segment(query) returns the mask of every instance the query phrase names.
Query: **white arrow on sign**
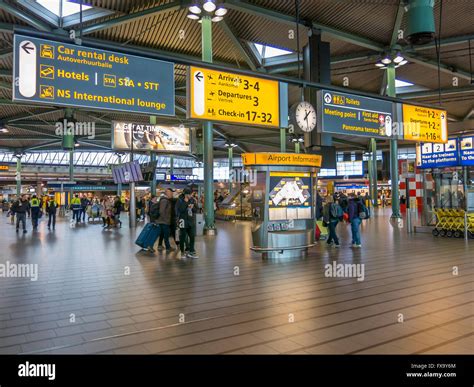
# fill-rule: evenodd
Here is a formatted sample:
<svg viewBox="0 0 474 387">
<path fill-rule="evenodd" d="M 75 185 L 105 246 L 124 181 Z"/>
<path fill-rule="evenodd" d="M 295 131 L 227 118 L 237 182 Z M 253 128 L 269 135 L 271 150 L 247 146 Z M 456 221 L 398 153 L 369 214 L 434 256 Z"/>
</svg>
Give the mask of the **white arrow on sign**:
<svg viewBox="0 0 474 387">
<path fill-rule="evenodd" d="M 202 116 L 205 112 L 205 95 L 204 76 L 202 71 L 195 71 L 193 75 L 194 103 L 193 110 L 198 116 Z"/>
<path fill-rule="evenodd" d="M 329 104 L 329 102 L 330 104 L 332 99 L 331 94 L 327 93 L 326 93 L 324 96 L 324 101 Z"/>
<path fill-rule="evenodd" d="M 28 40 L 20 41 L 19 48 L 19 91 L 21 95 L 27 98 L 31 98 L 35 95 L 37 87 L 36 83 L 37 71 L 37 48 L 35 44 Z"/>
</svg>

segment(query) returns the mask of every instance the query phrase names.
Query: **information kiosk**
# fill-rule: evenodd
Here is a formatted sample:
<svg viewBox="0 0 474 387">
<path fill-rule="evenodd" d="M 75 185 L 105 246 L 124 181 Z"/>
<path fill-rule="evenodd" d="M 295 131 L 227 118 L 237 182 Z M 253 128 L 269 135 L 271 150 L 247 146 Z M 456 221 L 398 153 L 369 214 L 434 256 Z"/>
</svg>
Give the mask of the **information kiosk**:
<svg viewBox="0 0 474 387">
<path fill-rule="evenodd" d="M 252 195 L 250 200 L 253 220 L 252 231 L 253 245 L 252 250 L 261 253 L 264 258 L 279 258 L 300 257 L 306 254 L 308 248 L 314 246 L 315 208 L 317 185 L 317 173 L 321 164 L 321 156 L 308 154 L 266 153 L 247 153 L 242 155 L 243 163 L 247 173 L 251 178 Z"/>
</svg>

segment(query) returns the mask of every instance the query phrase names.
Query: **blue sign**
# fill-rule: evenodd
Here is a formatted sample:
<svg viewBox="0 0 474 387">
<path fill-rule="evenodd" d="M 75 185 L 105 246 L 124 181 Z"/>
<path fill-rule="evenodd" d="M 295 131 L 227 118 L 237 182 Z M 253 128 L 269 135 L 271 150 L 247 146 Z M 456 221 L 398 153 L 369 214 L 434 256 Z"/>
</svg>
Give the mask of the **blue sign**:
<svg viewBox="0 0 474 387">
<path fill-rule="evenodd" d="M 438 143 L 421 143 L 418 149 L 417 162 L 417 167 L 422 169 L 427 168 L 441 168 L 458 166 L 459 164 L 458 143 L 457 138 L 450 138 L 446 144 Z"/>
<path fill-rule="evenodd" d="M 460 158 L 460 162 L 462 166 L 473 166 L 474 164 L 474 136 L 466 136 L 468 137 L 463 137 L 459 138 L 459 146 Z"/>
<path fill-rule="evenodd" d="M 391 102 L 379 99 L 358 96 L 358 95 L 322 90 L 318 92 L 318 130 L 322 132 L 357 136 L 381 138 L 386 139 L 397 138 L 398 136 L 393 129 L 393 114 L 392 110 L 393 106 Z"/>
<path fill-rule="evenodd" d="M 58 106 L 69 106 L 142 113 L 146 114 L 175 116 L 174 63 L 114 52 L 19 35 L 14 35 L 14 67 L 13 100 L 33 102 Z"/>
</svg>

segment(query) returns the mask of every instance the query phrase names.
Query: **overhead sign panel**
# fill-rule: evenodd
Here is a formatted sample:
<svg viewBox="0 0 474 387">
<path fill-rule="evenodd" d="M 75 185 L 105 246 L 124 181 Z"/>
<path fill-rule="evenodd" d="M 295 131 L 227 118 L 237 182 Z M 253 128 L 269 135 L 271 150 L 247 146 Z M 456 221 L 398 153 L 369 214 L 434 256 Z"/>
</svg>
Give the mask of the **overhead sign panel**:
<svg viewBox="0 0 474 387">
<path fill-rule="evenodd" d="M 436 168 L 453 167 L 459 165 L 458 142 L 456 138 L 450 138 L 446 144 L 438 143 L 421 143 L 417 148 L 417 168 Z"/>
<path fill-rule="evenodd" d="M 402 105 L 403 119 L 404 139 L 422 142 L 441 143 L 446 143 L 448 139 L 447 132 L 447 112 L 443 110 L 429 108 L 405 104 Z"/>
<path fill-rule="evenodd" d="M 326 90 L 320 90 L 318 93 L 318 130 L 322 132 L 358 136 L 381 138 L 396 138 L 395 134 L 393 130 L 393 114 L 392 110 L 393 104 L 387 101 L 373 98 L 363 97 L 357 95 L 344 93 L 334 92 Z"/>
<path fill-rule="evenodd" d="M 280 94 L 287 96 L 286 89 L 280 93 L 280 88 L 285 88 L 287 84 L 281 84 L 277 81 L 201 68 L 191 66 L 188 70 L 188 114 L 189 118 L 229 122 L 240 124 L 273 127 L 281 127 L 280 116 L 287 121 L 287 102 L 280 104 Z M 280 114 L 280 105 L 285 106 L 286 114 Z"/>
<path fill-rule="evenodd" d="M 466 136 L 468 137 L 463 137 L 459 138 L 459 143 L 460 161 L 461 165 L 466 166 L 473 166 L 474 164 L 474 136 Z"/>
<path fill-rule="evenodd" d="M 243 165 L 272 165 L 276 164 L 287 165 L 297 165 L 306 166 L 321 167 L 322 159 L 321 155 L 309 154 L 280 153 L 267 153 L 263 152 L 261 153 L 246 153 L 242 154 Z"/>
<path fill-rule="evenodd" d="M 174 67 L 173 63 L 114 52 L 19 35 L 14 35 L 14 68 L 13 101 L 26 101 L 59 106 L 71 106 L 142 113 L 146 114 L 175 116 Z"/>
<path fill-rule="evenodd" d="M 171 152 L 190 152 L 190 129 L 183 126 L 171 126 L 144 124 L 127 122 L 114 122 L 112 123 L 113 129 L 112 148 L 118 150 L 130 150 L 132 134 L 133 132 L 133 148 L 137 151 L 144 150 L 142 151 Z"/>
</svg>

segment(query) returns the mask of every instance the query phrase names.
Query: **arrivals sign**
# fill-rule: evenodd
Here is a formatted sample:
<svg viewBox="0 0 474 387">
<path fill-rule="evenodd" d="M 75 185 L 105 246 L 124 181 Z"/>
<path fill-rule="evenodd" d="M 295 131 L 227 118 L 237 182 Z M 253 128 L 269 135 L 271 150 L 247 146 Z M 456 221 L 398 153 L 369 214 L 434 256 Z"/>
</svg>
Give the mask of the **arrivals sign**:
<svg viewBox="0 0 474 387">
<path fill-rule="evenodd" d="M 396 138 L 393 128 L 393 115 L 391 102 L 379 99 L 358 96 L 358 95 L 328 91 L 329 90 L 320 90 L 318 93 L 318 128 L 322 132 L 358 136 L 381 138 Z"/>
<path fill-rule="evenodd" d="M 281 127 L 280 117 L 287 123 L 287 99 L 280 104 L 280 96 L 287 96 L 287 85 L 271 80 L 190 66 L 188 70 L 188 118 L 201 119 L 213 121 L 221 121 L 239 124 L 264 126 L 269 127 Z M 280 106 L 285 109 L 286 113 L 280 111 Z"/>
<path fill-rule="evenodd" d="M 463 137 L 459 138 L 459 143 L 460 161 L 461 165 L 466 166 L 474 166 L 474 136 L 466 136 L 468 137 Z"/>
<path fill-rule="evenodd" d="M 443 110 L 429 108 L 405 104 L 403 104 L 402 107 L 403 117 L 404 139 L 422 142 L 439 143 L 444 143 L 448 140 L 447 133 L 447 112 Z"/>
<path fill-rule="evenodd" d="M 1 170 L 5 170 L 7 171 L 9 170 L 9 166 L 7 165 L 0 165 L 0 172 Z"/>
<path fill-rule="evenodd" d="M 296 165 L 307 166 L 320 167 L 321 165 L 322 159 L 321 155 L 309 154 L 283 153 L 267 153 L 264 152 L 260 153 L 246 153 L 242 154 L 243 165 L 273 165 L 277 164 L 286 165 Z"/>
<path fill-rule="evenodd" d="M 182 125 L 178 126 L 170 126 L 145 124 L 126 122 L 118 122 L 114 121 L 112 124 L 113 128 L 112 148 L 118 150 L 131 150 L 132 133 L 133 135 L 133 149 L 137 151 L 190 152 L 190 130 Z"/>
<path fill-rule="evenodd" d="M 174 67 L 173 63 L 114 52 L 19 35 L 14 35 L 14 67 L 13 100 L 33 102 L 58 106 L 70 106 L 109 110 L 114 110 L 149 114 L 175 116 Z"/>
</svg>

